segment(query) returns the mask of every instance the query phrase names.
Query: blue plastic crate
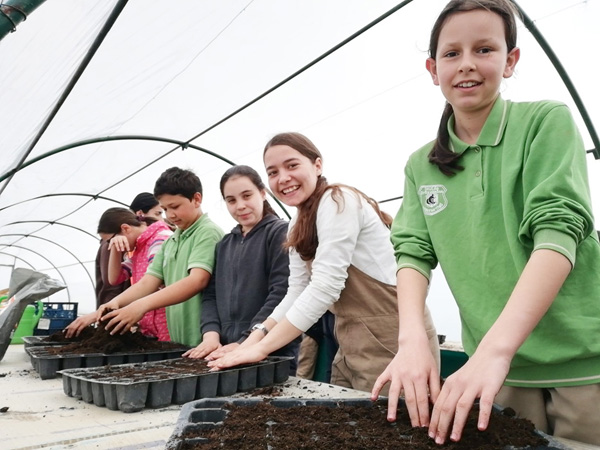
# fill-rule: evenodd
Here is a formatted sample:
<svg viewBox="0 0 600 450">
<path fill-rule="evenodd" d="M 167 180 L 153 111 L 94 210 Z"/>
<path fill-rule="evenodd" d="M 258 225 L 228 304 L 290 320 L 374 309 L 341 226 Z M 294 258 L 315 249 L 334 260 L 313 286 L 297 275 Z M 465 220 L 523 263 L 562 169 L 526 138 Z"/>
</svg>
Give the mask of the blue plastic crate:
<svg viewBox="0 0 600 450">
<path fill-rule="evenodd" d="M 43 307 L 44 311 L 34 331 L 34 335 L 50 335 L 63 329 L 76 319 L 77 315 L 78 303 L 50 303 L 44 302 Z"/>
</svg>

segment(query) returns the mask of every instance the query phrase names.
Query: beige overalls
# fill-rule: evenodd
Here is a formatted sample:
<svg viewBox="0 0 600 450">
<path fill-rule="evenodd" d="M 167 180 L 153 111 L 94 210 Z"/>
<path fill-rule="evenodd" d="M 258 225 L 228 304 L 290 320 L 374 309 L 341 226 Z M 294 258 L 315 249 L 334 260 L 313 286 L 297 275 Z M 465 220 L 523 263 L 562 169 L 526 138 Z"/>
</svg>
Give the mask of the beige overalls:
<svg viewBox="0 0 600 450">
<path fill-rule="evenodd" d="M 332 365 L 331 383 L 337 385 L 370 392 L 376 380 L 384 370 L 397 352 L 399 331 L 396 286 L 385 284 L 373 278 L 351 265 L 348 269 L 348 277 L 339 299 L 332 307 L 335 317 L 335 333 L 339 344 L 339 348 Z M 431 351 L 439 368 L 440 362 L 438 337 L 429 311 L 426 307 L 424 321 Z M 388 383 L 380 395 L 387 395 L 389 388 Z"/>
</svg>

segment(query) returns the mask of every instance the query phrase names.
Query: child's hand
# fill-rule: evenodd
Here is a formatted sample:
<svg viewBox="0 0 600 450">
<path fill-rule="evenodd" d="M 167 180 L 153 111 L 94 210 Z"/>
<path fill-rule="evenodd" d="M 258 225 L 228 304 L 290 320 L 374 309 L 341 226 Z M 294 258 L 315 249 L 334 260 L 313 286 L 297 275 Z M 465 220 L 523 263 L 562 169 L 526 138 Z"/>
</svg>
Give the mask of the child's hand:
<svg viewBox="0 0 600 450">
<path fill-rule="evenodd" d="M 132 326 L 136 325 L 146 312 L 143 302 L 134 302 L 125 307 L 108 313 L 100 319 L 102 322 L 106 322 L 105 328 L 110 331 L 110 335 L 119 334 L 125 334 Z"/>
<path fill-rule="evenodd" d="M 447 378 L 434 405 L 429 428 L 429 436 L 434 438 L 437 444 L 443 444 L 446 440 L 450 431 L 450 440 L 455 442 L 460 440 L 468 414 L 476 399 L 480 398 L 479 405 L 480 409 L 478 423 L 478 430 L 485 430 L 488 425 L 494 400 L 501 387 L 510 368 L 510 360 L 493 356 L 480 355 L 476 352 L 462 368 Z"/>
<path fill-rule="evenodd" d="M 116 235 L 110 240 L 108 248 L 109 250 L 113 250 L 113 249 L 122 253 L 125 252 L 129 252 L 130 248 L 129 243 L 126 237 L 121 235 Z"/>
<path fill-rule="evenodd" d="M 119 305 L 114 299 L 102 305 L 97 309 L 97 311 L 93 313 L 95 315 L 95 319 L 94 322 L 96 322 L 100 321 L 103 316 L 106 312 L 107 311 L 115 310 L 119 309 Z"/>
<path fill-rule="evenodd" d="M 263 351 L 259 343 L 247 347 L 239 348 L 226 354 L 218 359 L 208 362 L 208 366 L 215 370 L 219 370 L 243 364 L 258 362 L 266 358 L 269 355 Z"/>
<path fill-rule="evenodd" d="M 66 338 L 71 338 L 77 336 L 87 327 L 96 322 L 96 311 L 88 314 L 81 316 L 76 319 L 64 329 L 64 333 Z"/>
<path fill-rule="evenodd" d="M 216 332 L 212 331 L 203 334 L 203 341 L 196 347 L 185 352 L 182 356 L 187 357 L 198 359 L 204 358 L 211 353 L 221 347 L 220 340 L 220 335 Z"/>
<path fill-rule="evenodd" d="M 430 350 L 426 338 L 420 345 L 413 341 L 404 345 L 400 345 L 397 354 L 376 381 L 371 394 L 371 399 L 375 402 L 386 383 L 391 382 L 388 397 L 388 409 L 387 420 L 391 422 L 396 421 L 398 402 L 398 398 L 404 393 L 405 401 L 413 427 L 421 427 L 428 426 L 430 422 L 430 401 L 434 402 L 440 390 L 440 379 L 438 369 Z"/>
<path fill-rule="evenodd" d="M 206 357 L 207 360 L 214 360 L 220 358 L 225 355 L 225 354 L 233 351 L 239 348 L 241 344 L 237 343 L 233 343 L 222 346 L 211 353 L 207 356 Z"/>
</svg>

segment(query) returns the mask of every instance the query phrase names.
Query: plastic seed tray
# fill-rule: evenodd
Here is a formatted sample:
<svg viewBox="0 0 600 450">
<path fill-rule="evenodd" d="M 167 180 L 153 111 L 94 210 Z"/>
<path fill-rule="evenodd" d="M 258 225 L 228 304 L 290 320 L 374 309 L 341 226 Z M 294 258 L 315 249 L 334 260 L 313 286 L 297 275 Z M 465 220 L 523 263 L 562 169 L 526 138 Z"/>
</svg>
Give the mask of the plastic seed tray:
<svg viewBox="0 0 600 450">
<path fill-rule="evenodd" d="M 64 345 L 72 343 L 68 341 L 54 341 L 48 340 L 48 336 L 24 336 L 22 338 L 25 349 L 34 346 L 45 346 Z"/>
<path fill-rule="evenodd" d="M 202 361 L 185 358 L 179 358 L 166 361 L 100 367 L 95 369 L 70 369 L 58 371 L 62 376 L 64 393 L 69 396 L 81 399 L 86 402 L 124 412 L 136 412 L 146 408 L 159 408 L 174 404 L 183 404 L 197 399 L 232 395 L 236 393 L 283 382 L 288 379 L 291 357 L 270 357 L 259 363 L 240 366 L 223 371 L 207 372 L 200 370 Z"/>
<path fill-rule="evenodd" d="M 108 365 L 114 365 L 130 363 L 138 363 L 150 361 L 157 361 L 178 358 L 190 348 L 184 346 L 167 350 L 157 350 L 141 352 L 119 352 L 108 354 L 99 353 L 81 354 L 56 354 L 49 352 L 48 348 L 55 348 L 55 346 L 33 346 L 24 348 L 29 355 L 33 367 L 40 376 L 41 379 L 48 379 L 55 378 L 60 370 L 66 369 L 83 368 L 90 368 Z"/>
<path fill-rule="evenodd" d="M 165 450 L 184 450 L 194 448 L 201 448 L 205 445 L 215 449 L 216 442 L 210 442 L 206 436 L 220 427 L 225 426 L 224 422 L 230 412 L 231 405 L 252 407 L 267 402 L 276 407 L 285 408 L 300 408 L 296 416 L 305 417 L 306 420 L 299 419 L 298 433 L 311 435 L 310 426 L 306 425 L 313 419 L 303 413 L 300 407 L 307 406 L 325 406 L 331 408 L 350 406 L 372 408 L 376 405 L 387 408 L 387 400 L 383 398 L 373 403 L 370 399 L 360 398 L 331 399 L 259 398 L 211 398 L 187 403 L 183 406 L 173 432 L 166 445 Z M 376 443 L 379 436 L 374 426 L 368 431 L 362 433 L 356 423 L 352 419 L 344 423 L 327 423 L 327 434 L 341 428 L 351 429 L 356 428 L 351 434 L 353 442 L 352 448 L 362 448 L 359 442 L 361 435 L 373 437 L 375 432 L 375 439 L 371 441 L 369 448 L 382 448 Z M 279 430 L 292 424 L 275 422 L 269 414 L 257 410 L 252 416 L 260 419 L 250 419 L 243 424 L 248 427 L 257 427 L 265 431 L 265 438 L 276 436 Z M 231 443 L 219 445 L 225 448 L 256 448 L 275 449 L 279 447 L 274 439 L 271 444 L 260 444 L 244 440 L 244 445 L 234 442 L 236 438 L 233 433 L 227 433 Z M 565 446 L 546 434 L 536 431 L 536 433 L 548 440 L 548 444 L 544 446 L 518 448 L 511 446 L 504 447 L 508 450 L 569 450 Z M 398 447 L 403 448 L 410 446 L 411 436 L 403 435 L 398 431 Z M 314 445 L 305 448 L 326 448 L 320 446 L 318 436 L 309 436 L 315 440 Z M 291 448 L 288 441 L 281 448 Z M 497 407 L 497 412 L 502 410 Z M 398 405 L 402 405 L 401 399 Z"/>
</svg>

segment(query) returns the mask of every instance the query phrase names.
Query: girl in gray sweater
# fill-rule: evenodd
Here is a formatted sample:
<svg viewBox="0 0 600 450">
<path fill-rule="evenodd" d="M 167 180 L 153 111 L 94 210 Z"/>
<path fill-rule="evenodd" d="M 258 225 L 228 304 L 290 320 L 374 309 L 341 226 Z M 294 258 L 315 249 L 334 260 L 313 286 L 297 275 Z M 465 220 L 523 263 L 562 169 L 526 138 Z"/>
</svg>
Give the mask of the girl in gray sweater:
<svg viewBox="0 0 600 450">
<path fill-rule="evenodd" d="M 239 224 L 216 245 L 215 267 L 209 284 L 204 291 L 201 319 L 202 342 L 195 348 L 187 352 L 184 356 L 213 359 L 237 348 L 249 335 L 254 328 L 260 329 L 261 324 L 271 313 L 288 291 L 289 257 L 283 246 L 289 224 L 278 217 L 266 199 L 266 189 L 258 173 L 247 165 L 232 166 L 221 178 L 220 189 L 230 214 Z M 295 374 L 299 338 L 272 354 L 279 356 L 294 356 L 290 370 Z"/>
</svg>

